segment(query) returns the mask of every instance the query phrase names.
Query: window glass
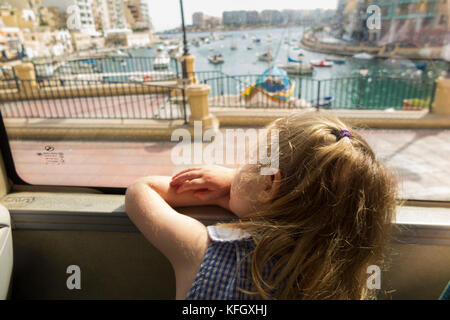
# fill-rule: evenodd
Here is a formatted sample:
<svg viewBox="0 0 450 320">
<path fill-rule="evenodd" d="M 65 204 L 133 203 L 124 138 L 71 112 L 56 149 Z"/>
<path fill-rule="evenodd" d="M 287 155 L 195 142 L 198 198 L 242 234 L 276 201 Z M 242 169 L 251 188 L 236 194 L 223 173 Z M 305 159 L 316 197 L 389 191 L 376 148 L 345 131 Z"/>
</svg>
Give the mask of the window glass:
<svg viewBox="0 0 450 320">
<path fill-rule="evenodd" d="M 201 150 L 192 145 L 191 163 L 180 161 L 180 136 L 174 133 L 176 129 L 193 130 L 193 121 L 207 115 L 199 94 L 188 90 L 188 82 L 208 86 L 207 105 L 211 114 L 222 121 L 219 131 L 224 137 L 228 129 L 238 130 L 259 129 L 262 123 L 255 120 L 262 115 L 282 115 L 289 111 L 330 110 L 347 119 L 354 119 L 374 127 L 359 129 L 378 155 L 398 176 L 401 199 L 450 201 L 450 130 L 445 128 L 450 108 L 444 92 L 449 89 L 450 33 L 450 4 L 446 1 L 359 1 L 349 0 L 306 2 L 279 1 L 279 11 L 268 8 L 263 1 L 247 1 L 230 9 L 211 1 L 191 0 L 184 12 L 186 36 L 184 40 L 178 4 L 170 2 L 156 6 L 139 1 L 123 6 L 95 1 L 77 7 L 56 3 L 48 8 L 44 4 L 33 14 L 12 4 L 6 10 L 12 15 L 20 13 L 31 17 L 25 21 L 6 20 L 0 27 L 1 52 L 0 85 L 1 109 L 15 166 L 19 176 L 28 184 L 106 187 L 126 187 L 136 178 L 146 175 L 170 175 L 183 168 L 201 164 L 193 158 Z M 233 149 L 236 156 L 247 149 L 246 140 L 230 145 L 224 139 L 224 147 Z M 234 166 L 239 163 L 225 161 L 219 164 Z M 194 59 L 182 57 L 187 51 Z M 212 125 L 208 118 L 203 123 Z"/>
</svg>

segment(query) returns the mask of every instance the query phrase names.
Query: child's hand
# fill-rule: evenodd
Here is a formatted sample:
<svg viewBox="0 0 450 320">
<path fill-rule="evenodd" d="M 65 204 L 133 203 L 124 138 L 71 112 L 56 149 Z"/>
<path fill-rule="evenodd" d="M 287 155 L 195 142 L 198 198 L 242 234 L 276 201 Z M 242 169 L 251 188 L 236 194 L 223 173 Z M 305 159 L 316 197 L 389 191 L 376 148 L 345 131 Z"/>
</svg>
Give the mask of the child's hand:
<svg viewBox="0 0 450 320">
<path fill-rule="evenodd" d="M 171 187 L 176 188 L 176 192 L 180 193 L 188 191 L 193 191 L 194 196 L 204 201 L 211 200 L 217 200 L 225 197 L 229 195 L 231 185 L 234 175 L 234 169 L 227 168 L 219 166 L 206 166 L 199 168 L 192 168 L 184 170 L 172 177 L 172 181 L 170 183 Z"/>
</svg>

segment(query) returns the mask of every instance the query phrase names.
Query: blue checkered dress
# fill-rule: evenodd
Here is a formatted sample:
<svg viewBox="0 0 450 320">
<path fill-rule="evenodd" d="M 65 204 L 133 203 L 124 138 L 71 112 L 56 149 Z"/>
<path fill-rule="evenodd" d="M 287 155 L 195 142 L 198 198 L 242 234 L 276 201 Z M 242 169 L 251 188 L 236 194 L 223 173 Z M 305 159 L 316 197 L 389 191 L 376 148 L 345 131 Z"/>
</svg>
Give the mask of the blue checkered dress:
<svg viewBox="0 0 450 320">
<path fill-rule="evenodd" d="M 214 226 L 208 226 L 207 229 L 211 242 L 206 251 L 195 279 L 186 299 L 191 300 L 237 300 L 258 299 L 258 296 L 245 294 L 237 288 L 241 288 L 245 290 L 252 291 L 252 282 L 249 273 L 249 264 L 252 258 L 246 258 L 238 270 L 239 263 L 246 255 L 251 254 L 254 248 L 254 243 L 249 234 L 241 230 Z"/>
</svg>

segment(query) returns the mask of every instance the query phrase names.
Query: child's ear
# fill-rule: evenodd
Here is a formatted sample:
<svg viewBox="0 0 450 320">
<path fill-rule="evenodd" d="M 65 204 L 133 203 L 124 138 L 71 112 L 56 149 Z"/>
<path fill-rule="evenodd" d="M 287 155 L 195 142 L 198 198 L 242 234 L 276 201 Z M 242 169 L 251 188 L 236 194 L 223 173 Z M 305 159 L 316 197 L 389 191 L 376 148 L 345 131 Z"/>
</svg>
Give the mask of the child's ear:
<svg viewBox="0 0 450 320">
<path fill-rule="evenodd" d="M 274 174 L 265 176 L 264 184 L 265 184 L 264 188 L 260 195 L 259 194 L 258 200 L 263 203 L 267 203 L 275 198 L 279 191 L 281 180 L 281 174 L 279 170 L 276 170 Z"/>
</svg>

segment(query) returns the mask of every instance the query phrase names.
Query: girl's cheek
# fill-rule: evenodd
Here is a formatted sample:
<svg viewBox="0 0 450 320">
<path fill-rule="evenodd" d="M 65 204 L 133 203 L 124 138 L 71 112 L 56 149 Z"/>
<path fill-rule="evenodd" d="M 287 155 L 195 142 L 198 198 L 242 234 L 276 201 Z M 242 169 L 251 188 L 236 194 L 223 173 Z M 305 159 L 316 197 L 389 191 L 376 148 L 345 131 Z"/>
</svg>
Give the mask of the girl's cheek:
<svg viewBox="0 0 450 320">
<path fill-rule="evenodd" d="M 244 200 L 240 199 L 235 196 L 230 195 L 230 208 L 233 213 L 239 217 L 243 217 L 246 215 L 250 213 L 250 204 Z"/>
</svg>

